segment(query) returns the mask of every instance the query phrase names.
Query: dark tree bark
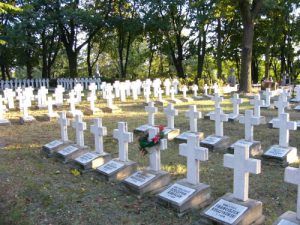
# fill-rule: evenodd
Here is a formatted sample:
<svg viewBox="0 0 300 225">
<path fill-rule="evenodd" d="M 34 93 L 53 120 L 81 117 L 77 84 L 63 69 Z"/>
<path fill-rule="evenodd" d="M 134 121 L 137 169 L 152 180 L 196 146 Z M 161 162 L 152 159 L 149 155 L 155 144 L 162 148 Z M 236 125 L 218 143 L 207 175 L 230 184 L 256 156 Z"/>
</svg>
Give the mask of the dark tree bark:
<svg viewBox="0 0 300 225">
<path fill-rule="evenodd" d="M 241 56 L 241 74 L 240 91 L 249 93 L 249 91 L 250 93 L 252 88 L 251 77 L 251 71 L 252 51 L 253 47 L 254 27 L 254 21 L 258 13 L 262 6 L 262 1 L 264 0 L 253 0 L 252 4 L 251 5 L 249 1 L 243 0 L 239 0 L 239 6 L 241 13 L 242 20 L 243 26 L 242 51 Z"/>
<path fill-rule="evenodd" d="M 1 65 L 1 68 L 2 80 L 6 80 L 6 76 L 5 65 Z"/>
<path fill-rule="evenodd" d="M 195 80 L 195 84 L 198 84 L 199 81 L 202 77 L 203 70 L 205 57 L 206 53 L 206 40 L 207 30 L 203 28 L 201 29 L 199 29 L 198 39 L 197 48 L 197 75 Z"/>
</svg>

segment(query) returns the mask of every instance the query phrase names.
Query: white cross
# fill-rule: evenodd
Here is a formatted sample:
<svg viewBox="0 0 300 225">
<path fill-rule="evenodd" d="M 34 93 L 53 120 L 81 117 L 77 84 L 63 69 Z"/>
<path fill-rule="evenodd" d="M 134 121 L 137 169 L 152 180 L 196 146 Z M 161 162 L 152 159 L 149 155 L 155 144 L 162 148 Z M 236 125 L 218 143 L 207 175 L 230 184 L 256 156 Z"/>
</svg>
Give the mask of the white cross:
<svg viewBox="0 0 300 225">
<path fill-rule="evenodd" d="M 26 96 L 24 95 L 22 96 L 21 97 L 21 101 L 19 102 L 23 102 L 20 104 L 22 105 L 23 113 L 23 117 L 25 118 L 29 116 L 28 110 L 28 106 Z"/>
<path fill-rule="evenodd" d="M 114 95 L 113 95 L 111 90 L 109 89 L 106 94 L 107 106 L 109 108 L 113 108 L 113 101 Z"/>
<path fill-rule="evenodd" d="M 230 168 L 234 169 L 234 178 L 233 193 L 234 197 L 238 199 L 243 201 L 247 201 L 248 199 L 249 185 L 249 173 L 257 174 L 261 173 L 261 161 L 256 159 L 253 159 L 249 158 L 249 146 L 247 145 L 239 144 L 235 144 L 234 149 L 234 155 L 230 154 L 225 154 L 224 157 L 224 166 Z"/>
<path fill-rule="evenodd" d="M 259 125 L 260 123 L 260 119 L 257 117 L 253 116 L 253 111 L 251 110 L 246 110 L 245 112 L 245 116 L 240 116 L 239 121 L 241 124 L 245 124 L 245 140 L 248 141 L 252 142 L 253 140 L 253 125 Z"/>
<path fill-rule="evenodd" d="M 133 141 L 133 134 L 132 132 L 128 132 L 127 123 L 125 122 L 118 122 L 118 129 L 114 129 L 113 133 L 113 137 L 116 139 L 118 139 L 119 159 L 119 160 L 124 162 L 128 161 L 128 143 L 134 142 Z"/>
<path fill-rule="evenodd" d="M 216 108 L 214 113 L 210 115 L 210 119 L 215 121 L 215 132 L 217 136 L 223 136 L 223 123 L 224 121 L 228 121 L 228 115 L 224 114 L 221 108 L 217 107 L 219 108 Z"/>
<path fill-rule="evenodd" d="M 87 100 L 90 101 L 90 108 L 92 111 L 96 111 L 95 104 L 96 99 L 97 101 L 97 96 L 93 94 L 95 93 L 91 92 L 89 98 L 88 96 Z"/>
<path fill-rule="evenodd" d="M 206 83 L 204 86 L 204 95 L 208 96 L 206 95 L 208 95 L 208 91 L 209 87 Z"/>
<path fill-rule="evenodd" d="M 198 112 L 197 109 L 196 105 L 190 105 L 189 108 L 189 110 L 185 112 L 185 116 L 189 118 L 190 130 L 192 132 L 196 132 L 198 131 L 197 126 L 197 120 L 202 117 L 202 116 L 201 112 Z"/>
<path fill-rule="evenodd" d="M 95 152 L 101 155 L 104 153 L 103 142 L 103 136 L 106 136 L 107 134 L 107 128 L 103 126 L 102 125 L 102 120 L 101 118 L 97 118 L 93 120 L 94 122 L 94 124 L 90 126 L 90 132 L 94 134 L 95 148 Z"/>
<path fill-rule="evenodd" d="M 200 138 L 198 135 L 190 134 L 187 139 L 187 144 L 180 144 L 179 147 L 179 155 L 187 157 L 187 181 L 192 184 L 196 185 L 200 183 L 200 179 L 199 174 L 200 170 L 199 165 L 199 161 L 204 161 L 208 160 L 208 149 L 203 147 L 198 146 L 200 142 Z"/>
<path fill-rule="evenodd" d="M 285 108 L 289 106 L 289 104 L 287 100 L 284 99 L 286 98 L 282 95 L 280 95 L 278 101 L 275 101 L 274 104 L 277 108 L 278 116 L 279 118 L 280 114 L 285 113 Z"/>
<path fill-rule="evenodd" d="M 223 101 L 223 97 L 222 96 L 221 97 L 219 93 L 215 93 L 213 97 L 211 97 L 211 100 L 214 101 L 215 105 L 215 108 L 219 108 L 220 107 L 220 103 Z"/>
<path fill-rule="evenodd" d="M 75 104 L 75 93 L 72 89 L 69 93 L 69 97 L 68 102 L 70 105 L 70 111 L 73 115 L 74 114 L 76 113 Z"/>
<path fill-rule="evenodd" d="M 175 100 L 175 95 L 176 91 L 174 87 L 172 86 L 169 92 L 171 96 L 171 100 Z"/>
<path fill-rule="evenodd" d="M 72 127 L 75 128 L 76 132 L 76 141 L 77 145 L 81 146 L 79 147 L 84 147 L 84 130 L 86 130 L 86 123 L 82 121 L 82 119 L 81 115 L 75 115 L 75 120 L 72 124 Z"/>
<path fill-rule="evenodd" d="M 62 141 L 67 142 L 68 140 L 68 135 L 67 128 L 69 124 L 70 126 L 70 123 L 66 116 L 66 112 L 59 112 L 59 117 L 58 121 L 60 125 L 61 135 L 61 137 Z"/>
<path fill-rule="evenodd" d="M 161 139 L 160 142 L 160 144 L 150 148 L 149 151 L 150 165 L 150 169 L 156 171 L 160 171 L 161 166 L 160 151 L 160 150 L 164 150 L 167 149 L 167 140 L 165 139 Z M 149 136 L 148 141 L 150 141 L 159 133 L 159 129 L 156 127 L 152 127 L 148 130 L 149 132 Z"/>
<path fill-rule="evenodd" d="M 274 128 L 279 128 L 279 146 L 284 147 L 289 147 L 289 130 L 296 130 L 297 128 L 297 123 L 292 121 L 289 121 L 289 114 L 287 113 L 281 113 L 278 120 L 274 120 L 273 125 Z"/>
<path fill-rule="evenodd" d="M 48 108 L 48 116 L 51 117 L 56 117 L 57 115 L 58 114 L 54 113 L 53 108 L 53 102 L 52 97 L 48 97 L 48 102 L 47 100 Z"/>
<path fill-rule="evenodd" d="M 174 105 L 172 104 L 168 104 L 167 108 L 164 108 L 164 112 L 167 116 L 167 122 L 168 120 L 167 125 L 168 123 L 167 128 L 173 129 L 175 128 L 174 125 L 174 117 L 178 115 L 178 110 L 174 109 Z"/>
<path fill-rule="evenodd" d="M 165 92 L 163 90 L 159 88 L 157 92 L 158 94 L 158 100 L 159 102 L 163 102 L 162 94 Z"/>
<path fill-rule="evenodd" d="M 300 101 L 300 85 L 297 85 L 294 89 L 294 90 L 296 93 L 296 98 L 295 96 L 296 101 Z"/>
<path fill-rule="evenodd" d="M 260 111 L 261 105 L 262 107 L 265 103 L 265 101 L 260 99 L 260 95 L 256 95 L 255 94 L 254 99 L 250 100 L 250 104 L 254 106 L 254 116 L 258 117 L 262 116 L 260 115 Z"/>
<path fill-rule="evenodd" d="M 183 98 L 186 99 L 187 98 L 186 94 L 188 90 L 187 86 L 185 84 L 181 89 L 181 90 L 183 94 Z"/>
<path fill-rule="evenodd" d="M 0 120 L 3 119 L 4 119 L 4 112 L 6 108 L 4 104 L 5 99 L 1 96 L 3 95 L 0 95 Z"/>
<path fill-rule="evenodd" d="M 235 115 L 239 115 L 239 106 L 242 102 L 242 99 L 239 98 L 239 94 L 236 93 L 232 96 L 234 97 L 230 99 L 233 104 L 234 111 L 233 109 L 234 116 Z"/>
<path fill-rule="evenodd" d="M 198 86 L 195 84 L 192 86 L 193 94 L 194 95 L 192 96 L 197 97 Z"/>
<path fill-rule="evenodd" d="M 300 168 L 287 167 L 285 170 L 284 177 L 284 181 L 290 183 L 294 184 L 298 186 L 297 189 L 297 207 L 296 216 L 299 221 L 300 219 Z"/>
<path fill-rule="evenodd" d="M 166 96 L 169 96 L 170 94 L 170 89 L 171 83 L 169 79 L 166 79 L 163 84 L 164 84 L 165 88 L 165 92 Z"/>
<path fill-rule="evenodd" d="M 153 126 L 155 125 L 155 113 L 159 112 L 158 111 L 158 108 L 156 107 L 154 107 L 154 103 L 153 102 L 149 102 L 147 107 L 146 105 L 145 107 L 145 111 L 148 112 L 148 125 Z"/>
<path fill-rule="evenodd" d="M 91 92 L 94 96 L 95 94 L 96 96 L 97 86 L 94 82 L 92 83 L 90 83 L 88 88 Z"/>
<path fill-rule="evenodd" d="M 214 93 L 219 93 L 219 88 L 217 83 L 214 83 L 213 87 L 214 91 Z"/>
<path fill-rule="evenodd" d="M 271 103 L 272 92 L 271 92 L 270 88 L 266 88 L 265 93 L 264 91 L 265 99 L 265 106 L 269 107 Z"/>
</svg>

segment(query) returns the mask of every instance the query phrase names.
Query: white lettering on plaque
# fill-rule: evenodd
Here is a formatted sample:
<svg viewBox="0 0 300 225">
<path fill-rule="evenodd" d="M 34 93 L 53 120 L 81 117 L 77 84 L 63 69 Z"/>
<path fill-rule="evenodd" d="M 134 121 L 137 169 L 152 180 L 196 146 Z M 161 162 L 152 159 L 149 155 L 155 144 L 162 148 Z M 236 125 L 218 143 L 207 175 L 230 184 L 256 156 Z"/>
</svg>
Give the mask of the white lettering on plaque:
<svg viewBox="0 0 300 225">
<path fill-rule="evenodd" d="M 205 212 L 205 214 L 221 221 L 231 224 L 235 222 L 248 208 L 244 206 L 239 205 L 222 199 L 220 200 Z"/>
<path fill-rule="evenodd" d="M 264 154 L 268 156 L 279 157 L 283 157 L 288 153 L 289 149 L 285 148 L 275 147 L 274 146 L 270 148 L 270 149 Z"/>
<path fill-rule="evenodd" d="M 277 224 L 280 225 L 297 225 L 297 224 L 287 220 L 283 219 Z"/>
<path fill-rule="evenodd" d="M 195 190 L 185 186 L 176 183 L 174 184 L 159 194 L 159 196 L 160 196 L 180 204 L 183 202 L 191 195 L 195 192 Z"/>
<path fill-rule="evenodd" d="M 202 141 L 200 142 L 202 143 L 209 144 L 213 145 L 220 141 L 222 139 L 219 137 L 213 136 L 209 136 L 207 137 Z"/>
<path fill-rule="evenodd" d="M 124 180 L 127 181 L 129 183 L 131 183 L 137 186 L 141 186 L 151 180 L 155 177 L 155 175 L 147 173 L 144 173 L 139 171 L 137 172 L 136 172 Z"/>
<path fill-rule="evenodd" d="M 86 163 L 90 162 L 95 159 L 100 155 L 92 152 L 88 152 L 88 153 L 82 155 L 76 158 L 75 161 L 76 161 L 82 164 L 86 164 Z"/>
<path fill-rule="evenodd" d="M 105 173 L 106 174 L 110 174 L 114 172 L 124 166 L 124 164 L 123 163 L 112 160 L 108 162 L 101 166 L 97 168 L 97 170 Z"/>
<path fill-rule="evenodd" d="M 57 152 L 60 154 L 64 156 L 68 155 L 78 150 L 78 148 L 73 146 L 69 146 Z"/>
<path fill-rule="evenodd" d="M 45 145 L 44 147 L 51 149 L 51 148 L 55 148 L 63 144 L 63 142 L 59 140 L 55 140 Z"/>
</svg>

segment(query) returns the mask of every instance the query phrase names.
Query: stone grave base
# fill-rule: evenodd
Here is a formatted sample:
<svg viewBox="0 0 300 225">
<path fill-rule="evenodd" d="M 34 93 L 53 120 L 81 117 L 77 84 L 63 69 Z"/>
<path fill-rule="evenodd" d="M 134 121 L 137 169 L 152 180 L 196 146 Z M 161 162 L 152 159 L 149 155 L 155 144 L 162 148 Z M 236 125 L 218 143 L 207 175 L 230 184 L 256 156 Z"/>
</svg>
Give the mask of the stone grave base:
<svg viewBox="0 0 300 225">
<path fill-rule="evenodd" d="M 79 110 L 75 110 L 74 112 L 70 111 L 67 112 L 66 115 L 68 118 L 72 118 L 76 116 L 76 115 L 80 115 L 83 116 L 83 113 Z"/>
<path fill-rule="evenodd" d="M 171 141 L 172 140 L 180 134 L 180 129 L 175 129 L 165 128 L 163 131 L 164 135 L 167 139 L 167 140 Z"/>
<path fill-rule="evenodd" d="M 115 106 L 111 107 L 106 107 L 101 110 L 106 113 L 110 113 L 121 112 L 122 111 L 121 108 L 117 107 L 118 106 Z"/>
<path fill-rule="evenodd" d="M 189 102 L 193 101 L 193 99 L 188 97 L 184 98 L 183 97 L 179 99 L 183 102 Z"/>
<path fill-rule="evenodd" d="M 145 125 L 142 125 L 138 127 L 135 129 L 134 128 L 134 133 L 138 134 L 139 133 L 144 133 L 149 129 L 153 127 L 153 126 L 147 124 L 143 124 Z"/>
<path fill-rule="evenodd" d="M 32 116 L 28 116 L 26 117 L 22 116 L 22 118 L 21 116 L 19 120 L 20 124 L 30 123 L 36 121 L 36 119 Z"/>
<path fill-rule="evenodd" d="M 155 101 L 155 105 L 163 106 L 165 104 L 163 103 L 167 103 L 167 101 L 163 100 L 161 101 Z"/>
<path fill-rule="evenodd" d="M 201 218 L 198 224 L 205 225 L 216 225 L 214 224 L 223 225 L 229 225 L 227 224 L 236 225 L 260 225 L 264 224 L 265 217 L 262 213 L 262 202 L 255 200 L 249 199 L 245 202 L 234 198 L 231 193 L 227 193 L 222 197 L 218 199 L 210 206 L 204 210 L 201 214 Z"/>
<path fill-rule="evenodd" d="M 278 164 L 282 166 L 286 166 L 297 161 L 298 160 L 297 149 L 294 147 L 286 147 L 288 148 L 281 147 L 278 145 L 274 145 L 266 151 L 262 156 L 265 162 L 265 163 L 274 164 Z"/>
<path fill-rule="evenodd" d="M 183 102 L 179 99 L 175 99 L 177 98 L 168 100 L 169 103 L 177 104 Z"/>
<path fill-rule="evenodd" d="M 53 141 L 48 143 L 42 146 L 41 153 L 46 155 L 49 158 L 53 157 L 57 151 L 58 151 L 66 147 L 72 143 L 70 141 L 66 142 L 65 142 L 61 140 L 55 140 Z"/>
<path fill-rule="evenodd" d="M 94 169 L 95 169 L 100 166 L 107 162 L 111 158 L 111 154 L 105 152 L 102 154 L 100 154 L 94 151 L 95 152 L 88 152 L 74 159 L 74 162 L 81 168 L 79 168 L 82 172 L 87 171 Z"/>
<path fill-rule="evenodd" d="M 300 101 L 300 99 L 294 98 L 289 100 L 291 101 L 289 102 L 299 103 Z"/>
<path fill-rule="evenodd" d="M 0 119 L 0 126 L 4 126 L 11 125 L 11 122 L 7 119 Z"/>
<path fill-rule="evenodd" d="M 62 150 L 56 151 L 56 156 L 60 159 L 62 159 L 64 163 L 67 163 L 72 161 L 76 158 L 88 152 L 88 148 L 86 147 L 81 147 L 77 145 L 73 144 L 61 149 Z"/>
<path fill-rule="evenodd" d="M 96 109 L 92 110 L 88 108 L 86 110 L 85 108 L 83 114 L 88 116 L 95 115 L 101 112 L 102 111 L 98 108 L 94 108 Z"/>
<path fill-rule="evenodd" d="M 55 108 L 55 109 L 63 107 L 63 104 L 59 104 L 55 103 L 53 104 L 53 108 Z"/>
<path fill-rule="evenodd" d="M 59 116 L 55 111 L 53 114 L 49 115 L 50 114 L 45 114 L 45 116 L 44 116 L 46 121 L 53 121 L 59 118 Z"/>
<path fill-rule="evenodd" d="M 234 145 L 239 143 L 244 145 L 248 145 L 249 147 L 251 157 L 252 156 L 258 156 L 263 154 L 263 150 L 261 148 L 261 142 L 259 141 L 247 141 L 244 139 L 242 139 L 237 141 L 228 148 L 228 152 L 232 154 L 234 153 Z"/>
<path fill-rule="evenodd" d="M 227 136 L 221 136 L 211 135 L 200 141 L 200 146 L 205 147 L 212 151 L 217 150 L 226 150 L 229 146 L 230 138 Z"/>
<path fill-rule="evenodd" d="M 202 208 L 206 206 L 211 203 L 210 200 L 210 186 L 206 184 L 200 183 L 196 185 L 188 183 L 186 179 L 182 179 L 184 180 L 179 180 L 175 183 L 169 186 L 157 195 L 157 202 L 167 207 L 171 207 L 178 213 L 182 215 L 192 209 Z"/>
<path fill-rule="evenodd" d="M 195 132 L 188 131 L 184 132 L 178 135 L 175 139 L 176 142 L 181 143 L 186 143 L 187 141 L 188 136 L 191 135 L 195 135 L 199 136 L 199 137 L 201 141 L 204 137 L 204 133 L 202 132 Z"/>
<path fill-rule="evenodd" d="M 295 107 L 294 110 L 299 111 L 300 111 L 300 105 L 299 105 Z"/>
<path fill-rule="evenodd" d="M 229 113 L 231 114 L 228 114 L 228 121 L 233 122 L 238 121 L 240 116 L 240 114 L 237 115 L 233 113 Z"/>
<path fill-rule="evenodd" d="M 296 214 L 297 213 L 290 211 L 288 211 L 286 212 L 279 217 L 273 224 L 274 225 L 300 225 L 300 220 L 297 219 Z"/>
<path fill-rule="evenodd" d="M 142 170 L 144 171 L 138 171 L 134 173 L 130 176 L 128 177 L 124 180 L 122 182 L 127 189 L 141 197 L 145 194 L 150 192 L 154 193 L 158 192 L 170 182 L 171 178 L 169 173 L 164 171 Z"/>
<path fill-rule="evenodd" d="M 137 167 L 137 163 L 132 161 L 128 161 L 124 162 L 119 160 L 120 159 L 113 159 L 104 164 L 95 170 L 103 176 L 104 176 L 106 180 L 110 181 L 112 180 L 116 180 L 121 181 L 129 176 L 134 172 L 136 171 Z"/>
<path fill-rule="evenodd" d="M 300 120 L 298 121 L 297 122 L 297 130 L 300 130 Z"/>
<path fill-rule="evenodd" d="M 204 98 L 201 96 L 194 96 L 192 97 L 194 101 L 201 100 Z"/>
</svg>

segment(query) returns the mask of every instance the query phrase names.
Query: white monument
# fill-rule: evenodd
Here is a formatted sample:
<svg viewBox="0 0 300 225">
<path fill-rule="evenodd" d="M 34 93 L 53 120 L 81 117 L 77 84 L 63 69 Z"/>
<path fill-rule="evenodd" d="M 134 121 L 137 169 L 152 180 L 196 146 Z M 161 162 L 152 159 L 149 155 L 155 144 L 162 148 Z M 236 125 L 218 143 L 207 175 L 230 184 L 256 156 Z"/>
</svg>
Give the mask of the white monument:
<svg viewBox="0 0 300 225">
<path fill-rule="evenodd" d="M 167 118 L 167 125 L 164 129 L 163 132 L 165 136 L 166 136 L 168 140 L 172 140 L 177 136 L 179 135 L 180 131 L 180 129 L 175 128 L 174 121 L 175 116 L 179 115 L 178 114 L 178 110 L 175 109 L 173 104 L 168 104 L 167 108 L 164 108 L 164 113 L 166 114 Z"/>
<path fill-rule="evenodd" d="M 297 123 L 289 120 L 289 114 L 287 113 L 281 113 L 279 119 L 280 120 L 276 120 L 272 123 L 274 128 L 279 128 L 279 145 L 274 145 L 269 148 L 264 154 L 263 157 L 267 159 L 273 159 L 271 160 L 281 164 L 284 165 L 295 162 L 298 160 L 297 149 L 294 147 L 290 147 L 289 144 L 289 131 L 292 130 L 296 130 L 297 128 Z"/>
<path fill-rule="evenodd" d="M 154 102 L 150 102 L 149 101 L 148 106 L 145 106 L 145 110 L 148 114 L 148 123 L 140 126 L 134 130 L 136 131 L 134 132 L 144 132 L 151 128 L 155 126 L 155 113 L 159 112 L 158 111 L 158 108 L 154 106 Z"/>
<path fill-rule="evenodd" d="M 11 124 L 9 120 L 5 118 L 5 117 L 4 114 L 5 116 L 6 107 L 4 103 L 5 99 L 1 96 L 3 95 L 0 95 L 0 125 L 2 126 L 6 125 L 10 125 Z"/>
<path fill-rule="evenodd" d="M 254 96 L 254 99 L 250 100 L 250 104 L 254 106 L 254 116 L 259 118 L 261 124 L 265 124 L 266 122 L 266 118 L 263 116 L 261 116 L 261 110 L 260 108 L 265 105 L 265 101 L 263 99 L 262 101 L 259 94 Z"/>
<path fill-rule="evenodd" d="M 90 131 L 94 136 L 94 141 L 95 151 L 88 152 L 76 158 L 75 157 L 75 162 L 82 166 L 83 170 L 95 169 L 100 166 L 102 165 L 110 159 L 110 154 L 105 152 L 104 150 L 103 141 L 103 136 L 107 136 L 107 128 L 102 125 L 102 120 L 101 118 L 97 118 L 93 120 L 94 124 L 90 126 Z"/>
<path fill-rule="evenodd" d="M 139 195 L 142 195 L 148 192 L 151 192 L 157 189 L 159 189 L 167 185 L 170 181 L 170 174 L 167 172 L 161 170 L 160 151 L 167 149 L 167 140 L 162 138 L 158 144 L 148 149 L 149 153 L 150 162 L 149 168 L 141 171 L 137 171 L 123 181 L 123 184 L 130 190 Z M 149 129 L 149 134 L 148 141 L 150 141 L 159 134 L 159 130 L 156 126 Z"/>
<path fill-rule="evenodd" d="M 111 160 L 99 167 L 97 169 L 98 172 L 103 175 L 109 180 L 115 179 L 118 180 L 122 180 L 127 177 L 133 172 L 136 170 L 136 163 L 128 159 L 128 144 L 132 142 L 133 142 L 133 133 L 128 131 L 127 123 L 125 122 L 118 122 L 118 129 L 114 129 L 113 133 L 113 137 L 118 140 L 118 156 L 120 157 Z"/>
<path fill-rule="evenodd" d="M 185 118 L 186 116 L 189 120 L 189 130 L 182 133 L 175 138 L 177 140 L 186 142 L 188 138 L 189 135 L 195 135 L 199 137 L 199 139 L 203 139 L 204 135 L 203 132 L 198 132 L 198 119 L 202 118 L 202 113 L 197 111 L 197 106 L 195 105 L 190 105 L 189 108 L 189 110 L 185 112 Z"/>
<path fill-rule="evenodd" d="M 182 156 L 187 157 L 187 175 L 186 179 L 180 180 L 171 185 L 157 195 L 159 201 L 165 202 L 175 208 L 180 214 L 188 210 L 197 208 L 202 205 L 210 199 L 210 187 L 206 184 L 200 183 L 200 161 L 208 161 L 208 149 L 199 146 L 199 136 L 192 134 L 188 136 L 187 144 L 180 144 L 179 149 L 179 154 Z"/>
<path fill-rule="evenodd" d="M 243 102 L 241 98 L 239 98 L 239 94 L 235 93 L 232 98 L 230 98 L 231 103 L 232 101 L 233 107 L 233 112 L 228 115 L 229 116 L 229 120 L 233 121 L 238 120 L 239 116 L 240 116 L 239 111 L 239 105 Z"/>
<path fill-rule="evenodd" d="M 228 147 L 229 139 L 229 137 L 223 135 L 223 122 L 229 121 L 228 120 L 228 115 L 224 114 L 221 108 L 217 107 L 214 113 L 210 115 L 210 119 L 215 121 L 215 134 L 207 137 L 203 140 L 200 142 L 201 146 L 209 148 L 211 150 L 223 149 Z"/>
<path fill-rule="evenodd" d="M 224 154 L 224 166 L 230 168 L 234 169 L 233 186 L 233 194 L 229 193 L 226 194 L 217 200 L 202 213 L 203 217 L 203 220 L 218 222 L 218 224 L 263 224 L 264 220 L 264 216 L 262 214 L 262 202 L 248 198 L 249 186 L 249 173 L 256 174 L 261 173 L 261 161 L 256 159 L 249 158 L 249 146 L 241 144 L 236 144 L 234 148 L 234 155 L 230 154 Z"/>
</svg>

